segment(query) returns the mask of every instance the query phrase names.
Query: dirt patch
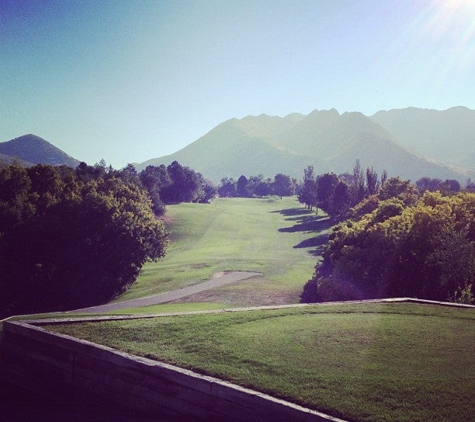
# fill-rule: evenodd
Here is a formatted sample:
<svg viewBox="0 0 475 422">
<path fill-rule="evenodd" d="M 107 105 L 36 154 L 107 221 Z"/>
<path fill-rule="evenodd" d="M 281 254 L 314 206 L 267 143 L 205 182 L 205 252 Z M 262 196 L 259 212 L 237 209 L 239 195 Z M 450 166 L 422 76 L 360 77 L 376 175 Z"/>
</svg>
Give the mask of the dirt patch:
<svg viewBox="0 0 475 422">
<path fill-rule="evenodd" d="M 282 289 L 275 285 L 275 283 L 260 276 L 253 277 L 244 281 L 231 284 L 224 287 L 219 287 L 198 293 L 172 301 L 171 303 L 219 303 L 231 307 L 250 307 L 261 306 L 284 305 L 299 303 L 300 297 L 298 293 Z"/>
</svg>

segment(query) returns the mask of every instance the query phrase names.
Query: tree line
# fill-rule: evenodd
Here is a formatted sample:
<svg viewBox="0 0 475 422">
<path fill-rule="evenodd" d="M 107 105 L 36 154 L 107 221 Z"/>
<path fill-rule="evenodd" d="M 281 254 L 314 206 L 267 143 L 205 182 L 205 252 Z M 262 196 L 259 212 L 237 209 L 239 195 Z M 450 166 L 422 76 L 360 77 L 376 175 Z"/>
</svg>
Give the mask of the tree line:
<svg viewBox="0 0 475 422">
<path fill-rule="evenodd" d="M 149 260 L 157 260 L 165 255 L 168 242 L 168 236 L 163 223 L 156 216 L 149 196 L 134 169 L 130 167 L 117 171 L 102 164 L 92 166 L 82 163 L 75 169 L 41 164 L 26 168 L 17 163 L 0 166 L 0 317 L 14 314 L 50 311 L 60 311 L 99 304 L 108 301 L 128 288 L 136 279 L 143 264 Z"/>
<path fill-rule="evenodd" d="M 380 176 L 373 168 L 362 169 L 359 161 L 357 159 L 352 173 L 345 173 L 338 175 L 329 172 L 316 177 L 313 166 L 308 166 L 304 171 L 303 181 L 298 191 L 298 200 L 310 210 L 314 207 L 323 211 L 333 218 L 344 219 L 348 214 L 350 209 L 369 196 L 377 194 L 388 179 L 388 174 L 384 170 Z M 458 180 L 442 180 L 435 178 L 424 177 L 415 182 L 415 186 L 421 194 L 426 191 L 434 192 L 439 191 L 445 194 L 457 193 L 462 189 Z M 465 190 L 475 192 L 475 185 L 468 180 Z"/>
<path fill-rule="evenodd" d="M 183 202 L 195 202 L 206 203 L 213 199 L 218 193 L 216 187 L 199 173 L 188 167 L 184 166 L 175 161 L 168 165 L 148 166 L 138 174 L 139 179 L 143 187 L 147 190 L 153 205 L 154 212 L 158 215 L 164 215 L 166 204 L 171 204 Z M 135 173 L 135 168 L 129 164 L 128 168 Z"/>
<path fill-rule="evenodd" d="M 345 181 L 333 175 L 315 179 L 321 191 L 317 190 L 316 199 L 306 205 L 317 205 L 331 215 L 340 217 L 340 222 L 333 229 L 322 260 L 316 265 L 313 277 L 306 284 L 301 297 L 302 302 L 312 302 L 393 297 L 412 297 L 435 300 L 473 303 L 473 284 L 475 278 L 475 186 L 469 181 L 465 189 L 461 191 L 458 182 L 424 178 L 414 184 L 396 177 L 377 179 L 368 171 L 365 186 L 359 178 L 357 184 L 354 179 L 345 187 L 337 189 Z M 357 202 L 361 195 L 363 200 Z"/>
<path fill-rule="evenodd" d="M 232 178 L 225 177 L 221 179 L 220 185 L 218 189 L 218 193 L 220 197 L 242 197 L 246 198 L 258 197 L 262 197 L 270 195 L 276 195 L 281 197 L 294 195 L 298 189 L 300 183 L 295 179 L 291 178 L 289 175 L 278 173 L 272 178 L 266 178 L 262 175 L 246 177 L 245 175 L 241 175 L 237 181 Z"/>
</svg>

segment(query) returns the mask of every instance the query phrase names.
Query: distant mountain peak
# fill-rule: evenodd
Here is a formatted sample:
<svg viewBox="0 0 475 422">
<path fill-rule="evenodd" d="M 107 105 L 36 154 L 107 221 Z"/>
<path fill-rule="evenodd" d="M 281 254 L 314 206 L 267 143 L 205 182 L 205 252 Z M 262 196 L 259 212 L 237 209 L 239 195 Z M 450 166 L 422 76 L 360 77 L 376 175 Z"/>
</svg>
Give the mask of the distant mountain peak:
<svg viewBox="0 0 475 422">
<path fill-rule="evenodd" d="M 65 165 L 75 167 L 79 164 L 79 160 L 75 159 L 39 136 L 32 134 L 27 134 L 6 142 L 0 143 L 0 153 L 5 160 L 9 161 L 17 159 L 26 165 L 43 164 L 49 164 L 54 166 Z"/>
</svg>

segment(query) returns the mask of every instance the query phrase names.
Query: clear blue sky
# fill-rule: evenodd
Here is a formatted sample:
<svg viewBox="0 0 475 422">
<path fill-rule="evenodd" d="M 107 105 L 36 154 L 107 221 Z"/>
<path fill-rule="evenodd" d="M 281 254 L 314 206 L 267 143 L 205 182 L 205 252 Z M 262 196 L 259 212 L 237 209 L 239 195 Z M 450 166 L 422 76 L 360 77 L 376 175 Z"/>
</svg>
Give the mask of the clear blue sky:
<svg viewBox="0 0 475 422">
<path fill-rule="evenodd" d="M 78 159 L 93 164 L 103 158 L 117 169 L 129 162 L 141 162 L 177 151 L 229 118 L 263 113 L 282 116 L 294 112 L 307 114 L 313 110 L 335 108 L 340 112 L 359 111 L 372 116 L 377 110 L 410 107 L 445 109 L 459 105 L 475 108 L 475 0 L 194 0 L 0 0 L 0 143 L 30 132 L 42 137 Z"/>
</svg>

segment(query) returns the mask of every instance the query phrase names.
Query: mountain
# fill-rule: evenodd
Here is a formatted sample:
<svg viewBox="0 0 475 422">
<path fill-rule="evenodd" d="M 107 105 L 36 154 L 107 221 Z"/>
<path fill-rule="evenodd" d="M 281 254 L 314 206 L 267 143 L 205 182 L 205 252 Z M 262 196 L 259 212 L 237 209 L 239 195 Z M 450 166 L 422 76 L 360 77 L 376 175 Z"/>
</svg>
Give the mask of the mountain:
<svg viewBox="0 0 475 422">
<path fill-rule="evenodd" d="M 467 170 L 475 174 L 475 110 L 471 110 L 465 107 L 454 107 L 444 111 L 425 109 L 409 108 L 385 111 L 380 111 L 369 118 L 379 124 L 396 137 L 401 144 L 412 151 L 419 153 L 462 170 Z"/>
<path fill-rule="evenodd" d="M 397 175 L 414 181 L 424 176 L 465 181 L 466 175 L 448 166 L 428 159 L 409 150 L 399 143 L 397 138 L 380 124 L 358 112 L 340 114 L 336 109 L 320 111 L 316 110 L 308 115 L 294 114 L 283 117 L 263 115 L 225 121 L 196 141 L 179 151 L 171 155 L 150 160 L 136 166 L 139 171 L 149 165 L 169 164 L 175 160 L 200 172 L 206 177 L 216 182 L 223 177 L 238 177 L 243 174 L 247 176 L 262 174 L 267 178 L 279 173 L 288 174 L 299 179 L 303 177 L 303 169 L 312 164 L 318 174 L 332 171 L 336 173 L 351 172 L 356 159 L 359 159 L 362 167 L 373 167 L 378 172 L 387 171 L 389 175 Z"/>
<path fill-rule="evenodd" d="M 64 165 L 75 168 L 80 162 L 45 140 L 35 135 L 28 134 L 0 144 L 0 160 L 4 162 L 10 162 L 15 159 L 17 159 L 27 166 L 37 164 L 49 164 L 55 166 Z"/>
</svg>

